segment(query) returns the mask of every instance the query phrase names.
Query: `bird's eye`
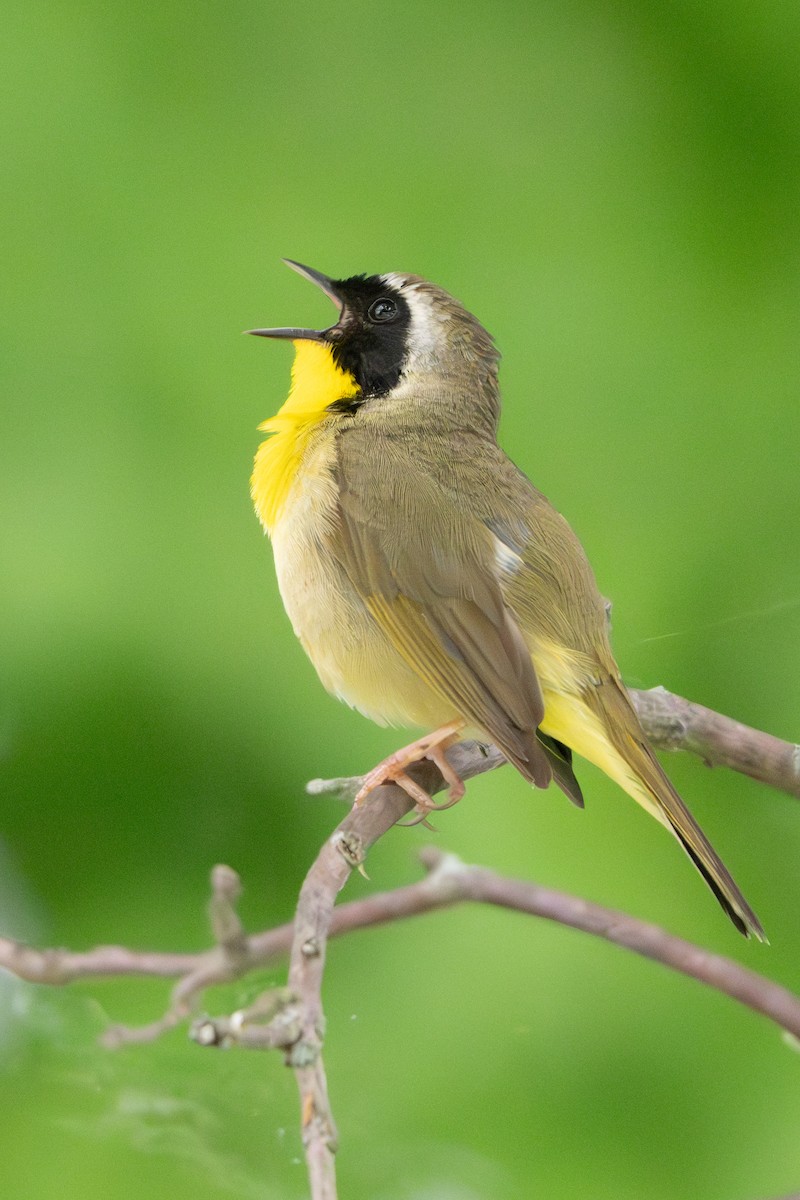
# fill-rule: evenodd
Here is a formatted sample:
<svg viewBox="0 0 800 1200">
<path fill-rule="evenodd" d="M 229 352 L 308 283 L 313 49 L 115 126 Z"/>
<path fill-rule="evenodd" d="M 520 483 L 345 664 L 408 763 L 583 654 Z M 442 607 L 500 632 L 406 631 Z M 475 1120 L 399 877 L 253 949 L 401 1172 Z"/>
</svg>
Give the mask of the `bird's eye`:
<svg viewBox="0 0 800 1200">
<path fill-rule="evenodd" d="M 378 323 L 383 323 L 391 321 L 397 316 L 398 310 L 395 301 L 387 297 L 381 297 L 372 303 L 368 310 L 368 315 L 371 321 Z"/>
</svg>

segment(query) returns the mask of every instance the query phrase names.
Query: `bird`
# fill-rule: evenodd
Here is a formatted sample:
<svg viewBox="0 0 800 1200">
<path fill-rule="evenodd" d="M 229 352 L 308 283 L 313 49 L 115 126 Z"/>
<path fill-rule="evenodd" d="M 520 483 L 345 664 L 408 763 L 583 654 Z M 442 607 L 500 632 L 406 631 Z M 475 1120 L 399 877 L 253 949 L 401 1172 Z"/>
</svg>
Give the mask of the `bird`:
<svg viewBox="0 0 800 1200">
<path fill-rule="evenodd" d="M 368 773 L 355 802 L 364 803 L 373 787 L 393 779 L 411 795 L 420 819 L 459 800 L 465 787 L 446 757 L 446 749 L 466 735 L 497 746 L 524 778 L 540 789 L 554 783 L 580 808 L 584 801 L 573 767 L 573 753 L 595 764 L 675 836 L 740 934 L 766 940 L 760 921 L 662 768 L 638 720 L 610 646 L 608 611 L 581 543 L 565 519 L 498 446 L 499 354 L 492 336 L 455 297 L 419 276 L 394 272 L 334 279 L 287 258 L 286 264 L 321 289 L 337 308 L 336 320 L 324 330 L 296 327 L 258 328 L 247 333 L 295 343 L 289 397 L 277 413 L 258 428 L 269 436 L 257 448 L 251 481 L 254 508 L 272 544 L 280 594 L 294 630 L 326 690 L 379 724 L 429 730 Z M 440 806 L 406 773 L 409 764 L 432 758 L 449 786 L 449 801 Z"/>
</svg>

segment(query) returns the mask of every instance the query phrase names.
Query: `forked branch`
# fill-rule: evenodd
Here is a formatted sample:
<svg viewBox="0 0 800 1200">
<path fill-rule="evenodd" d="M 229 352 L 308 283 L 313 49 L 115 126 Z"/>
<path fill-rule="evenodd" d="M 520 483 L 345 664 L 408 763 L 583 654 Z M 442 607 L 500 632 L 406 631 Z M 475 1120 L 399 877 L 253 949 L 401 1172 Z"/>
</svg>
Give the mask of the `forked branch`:
<svg viewBox="0 0 800 1200">
<path fill-rule="evenodd" d="M 202 954 L 155 954 L 106 945 L 80 954 L 62 950 L 37 950 L 9 939 L 0 939 L 0 966 L 31 982 L 59 985 L 78 979 L 145 974 L 177 979 L 168 1009 L 160 1019 L 141 1029 L 115 1027 L 106 1033 L 107 1044 L 150 1040 L 191 1016 L 208 986 L 233 980 L 290 952 L 288 987 L 266 992 L 249 1008 L 224 1017 L 197 1019 L 191 1033 L 199 1044 L 281 1049 L 296 1075 L 301 1099 L 301 1118 L 312 1200 L 336 1200 L 334 1158 L 337 1140 L 322 1059 L 324 1028 L 321 992 L 328 937 L 468 901 L 493 904 L 550 920 L 603 938 L 703 982 L 772 1020 L 794 1038 L 800 1040 L 800 997 L 728 959 L 673 936 L 657 926 L 573 896 L 502 876 L 431 849 L 424 853 L 428 876 L 414 884 L 334 908 L 335 902 L 353 867 L 361 867 L 370 847 L 413 807 L 413 801 L 396 785 L 376 788 L 364 805 L 351 809 L 323 846 L 301 889 L 294 924 L 247 936 L 235 910 L 240 888 L 238 877 L 229 867 L 213 868 L 210 918 L 215 944 Z M 800 796 L 800 749 L 659 689 L 630 693 L 652 742 L 663 748 L 692 750 L 710 764 L 726 765 Z M 464 742 L 447 752 L 460 777 L 466 779 L 503 764 L 498 750 Z M 314 782 L 308 790 L 353 798 L 361 778 Z M 431 795 L 444 785 L 438 770 L 427 761 L 409 770 Z"/>
</svg>

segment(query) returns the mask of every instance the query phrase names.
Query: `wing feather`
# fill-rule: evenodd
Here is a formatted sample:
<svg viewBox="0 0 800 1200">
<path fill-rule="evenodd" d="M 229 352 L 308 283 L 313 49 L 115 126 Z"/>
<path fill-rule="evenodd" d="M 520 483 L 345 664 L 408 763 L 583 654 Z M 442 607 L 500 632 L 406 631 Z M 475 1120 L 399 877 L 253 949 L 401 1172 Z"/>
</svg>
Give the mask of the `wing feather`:
<svg viewBox="0 0 800 1200">
<path fill-rule="evenodd" d="M 429 477 L 421 475 L 408 487 L 408 466 L 387 458 L 382 465 L 380 489 L 372 476 L 368 495 L 357 488 L 358 471 L 340 457 L 338 526 L 333 545 L 343 567 L 371 615 L 409 667 L 469 724 L 487 733 L 529 780 L 546 787 L 553 775 L 550 758 L 536 736 L 544 709 L 541 692 L 525 641 L 503 597 L 495 571 L 492 539 L 484 526 L 455 504 L 452 497 Z M 386 520 L 388 512 L 402 500 L 403 522 Z"/>
</svg>

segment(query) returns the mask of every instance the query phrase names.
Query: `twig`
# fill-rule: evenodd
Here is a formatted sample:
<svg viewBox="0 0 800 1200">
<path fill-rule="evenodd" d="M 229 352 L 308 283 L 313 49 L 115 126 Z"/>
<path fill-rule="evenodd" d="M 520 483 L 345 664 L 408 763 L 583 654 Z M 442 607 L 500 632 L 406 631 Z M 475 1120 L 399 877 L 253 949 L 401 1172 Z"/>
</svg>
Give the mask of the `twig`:
<svg viewBox="0 0 800 1200">
<path fill-rule="evenodd" d="M 672 693 L 660 686 L 646 691 L 629 690 L 630 695 L 644 728 L 654 745 L 664 750 L 686 750 L 699 756 L 710 766 L 725 766 L 800 798 L 800 745 L 788 743 Z"/>
<path fill-rule="evenodd" d="M 0 937 L 0 966 L 21 979 L 32 983 L 56 986 L 63 986 L 80 979 L 131 976 L 177 977 L 195 969 L 207 961 L 208 952 L 198 954 L 142 952 L 115 945 L 101 945 L 84 952 L 74 952 L 59 948 L 40 950 L 10 938 Z"/>
<path fill-rule="evenodd" d="M 451 869 L 456 874 L 460 898 L 514 909 L 598 936 L 682 973 L 723 993 L 767 1017 L 795 1038 L 800 1038 L 800 998 L 782 987 L 733 961 L 666 932 L 659 926 L 575 897 L 525 882 L 507 879 L 483 868 L 464 865 L 456 861 Z"/>
<path fill-rule="evenodd" d="M 736 964 L 671 936 L 655 926 L 588 901 L 530 883 L 508 880 L 481 867 L 466 865 L 430 846 L 420 855 L 429 873 L 416 883 L 340 905 L 333 911 L 328 938 L 424 914 L 471 899 L 516 909 L 600 936 L 679 970 L 749 1006 L 800 1037 L 800 1001 L 789 992 Z M 220 958 L 218 946 L 200 954 L 153 955 L 117 947 L 99 947 L 77 955 L 63 950 L 36 950 L 8 939 L 0 939 L 0 966 L 27 981 L 59 985 L 79 979 L 139 975 L 180 976 L 195 996 L 199 988 L 233 980 L 253 970 L 273 964 L 292 949 L 293 924 L 286 924 L 246 937 L 246 953 L 234 969 Z M 213 1025 L 217 1036 L 201 1033 L 196 1039 L 215 1044 L 247 1041 L 254 1046 L 264 1041 L 254 1024 L 274 1017 L 276 1012 L 298 998 L 289 990 L 276 989 L 233 1018 L 202 1019 L 196 1023 L 197 1030 Z M 119 1040 L 144 1041 L 162 1031 L 153 1026 L 118 1031 Z M 287 1043 L 270 1035 L 266 1039 L 270 1045 Z M 667 946 L 665 953 L 652 952 L 650 946 Z M 724 970 L 708 964 L 722 961 Z M 675 944 L 686 949 L 676 952 Z"/>
<path fill-rule="evenodd" d="M 241 892 L 239 875 L 227 865 L 217 865 L 211 871 L 212 891 L 209 906 L 209 919 L 216 945 L 203 955 L 189 956 L 193 966 L 183 973 L 173 990 L 169 1007 L 159 1020 L 143 1027 L 111 1026 L 103 1035 L 103 1043 L 111 1049 L 123 1044 L 148 1042 L 175 1027 L 190 1016 L 201 994 L 210 986 L 240 978 L 252 965 L 249 955 L 249 946 L 235 907 Z"/>
<path fill-rule="evenodd" d="M 416 883 L 341 906 L 331 923 L 330 936 L 417 916 L 468 901 L 495 905 L 558 923 L 604 939 L 682 973 L 726 995 L 770 1019 L 791 1036 L 800 1039 L 800 997 L 739 964 L 666 932 L 660 927 L 590 901 L 524 881 L 509 879 L 482 867 L 463 863 L 458 857 L 427 846 L 420 855 L 428 874 Z M 263 1002 L 230 1018 L 205 1018 L 196 1025 L 214 1029 L 217 1035 L 204 1034 L 200 1041 L 229 1044 L 246 1042 L 253 1047 L 267 1048 L 281 1043 L 267 1024 L 256 1030 L 253 1024 L 272 1014 L 263 1007 Z"/>
</svg>

